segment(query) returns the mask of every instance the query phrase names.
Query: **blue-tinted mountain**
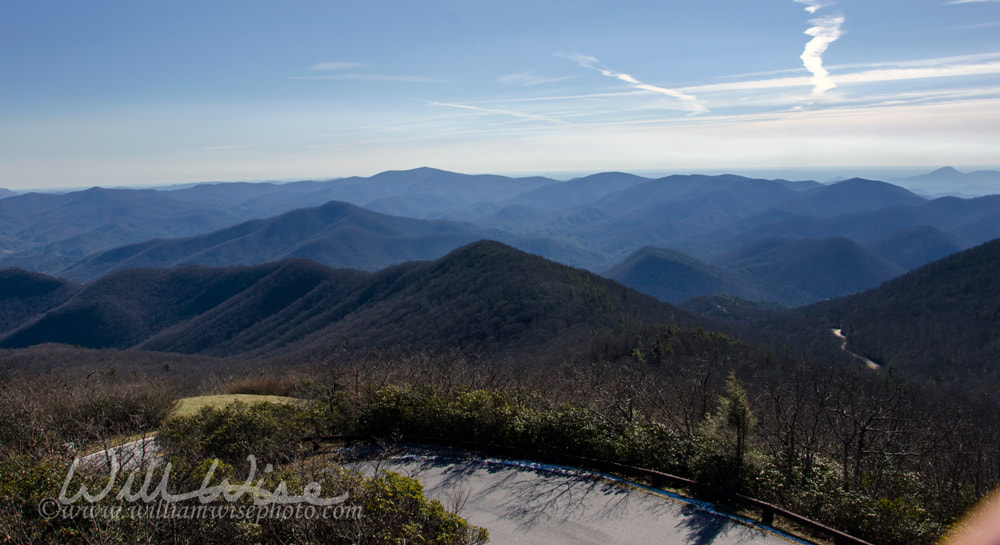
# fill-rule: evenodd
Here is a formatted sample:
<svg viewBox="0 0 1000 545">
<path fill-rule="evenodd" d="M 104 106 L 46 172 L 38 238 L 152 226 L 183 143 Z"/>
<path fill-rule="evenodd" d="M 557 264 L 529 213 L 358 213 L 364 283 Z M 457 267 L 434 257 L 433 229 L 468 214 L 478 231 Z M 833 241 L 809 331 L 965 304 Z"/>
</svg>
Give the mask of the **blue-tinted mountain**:
<svg viewBox="0 0 1000 545">
<path fill-rule="evenodd" d="M 554 210 L 565 209 L 590 204 L 610 194 L 650 181 L 648 178 L 620 172 L 606 172 L 558 183 L 550 184 L 518 195 L 509 201 L 510 204 L 519 205 L 546 210 Z"/>
<path fill-rule="evenodd" d="M 894 206 L 918 205 L 924 203 L 925 199 L 905 189 L 888 183 L 858 178 L 854 178 L 829 185 L 814 188 L 781 205 L 782 209 L 793 211 L 798 214 L 820 217 L 827 217 L 875 211 Z"/>
<path fill-rule="evenodd" d="M 916 176 L 897 179 L 896 183 L 927 195 L 953 195 L 976 196 L 1000 194 L 1000 171 L 990 170 L 963 173 L 952 167 L 943 167 L 932 172 Z"/>
<path fill-rule="evenodd" d="M 830 185 L 732 176 L 670 176 L 653 180 L 621 173 L 604 173 L 564 182 L 549 179 L 466 175 L 426 168 L 382 173 L 371 177 L 280 183 L 210 183 L 161 191 L 96 189 L 60 195 L 20 195 L 0 200 L 0 264 L 88 280 L 124 267 L 148 266 L 257 264 L 287 257 L 303 257 L 335 266 L 372 270 L 411 259 L 434 259 L 459 246 L 482 238 L 498 240 L 573 266 L 603 271 L 644 247 L 671 248 L 735 274 L 724 258 L 741 248 L 765 239 L 850 239 L 878 257 L 905 269 L 1000 236 L 1000 197 L 924 199 L 901 188 L 877 181 L 854 179 Z M 346 219 L 317 219 L 315 209 L 333 199 L 395 212 L 396 220 L 374 219 L 356 211 Z M 819 296 L 811 290 L 785 293 L 787 283 L 769 291 L 785 304 L 798 304 Z M 453 222 L 438 230 L 403 219 L 460 218 L 473 224 Z"/>
<path fill-rule="evenodd" d="M 605 275 L 637 290 L 668 302 L 679 303 L 696 297 L 724 294 L 752 301 L 774 302 L 786 306 L 799 306 L 868 289 L 903 273 L 906 269 L 873 254 L 853 241 L 843 238 L 797 240 L 771 238 L 757 240 L 731 252 L 717 256 L 709 263 L 672 250 L 643 248 L 618 265 L 607 271 Z"/>
<path fill-rule="evenodd" d="M 742 221 L 734 226 L 735 234 L 733 230 L 712 234 L 716 237 L 748 241 L 770 237 L 801 238 L 818 238 L 845 237 L 862 243 L 886 236 L 904 229 L 926 225 L 957 237 L 963 249 L 985 242 L 1000 235 L 1000 196 L 988 196 L 971 199 L 944 197 L 912 205 L 893 206 L 869 212 L 847 214 L 831 217 L 818 217 L 788 212 L 760 214 Z"/>
<path fill-rule="evenodd" d="M 241 357 L 293 352 L 299 350 L 323 351 L 344 345 L 419 348 L 477 347 L 501 351 L 552 345 L 570 346 L 593 333 L 617 327 L 670 323 L 693 325 L 693 316 L 593 274 L 551 262 L 495 242 L 479 242 L 461 248 L 435 261 L 406 263 L 375 273 L 330 268 L 303 260 L 289 260 L 251 267 L 213 268 L 195 266 L 172 269 L 136 269 L 117 272 L 85 285 L 69 298 L 0 340 L 0 347 L 23 347 L 52 341 L 95 348 L 130 348 Z"/>
<path fill-rule="evenodd" d="M 151 190 L 117 190 L 93 188 L 87 190 L 64 194 L 29 193 L 0 200 L 0 232 L 8 242 L 4 250 L 17 251 L 62 242 L 68 246 L 76 247 L 72 240 L 79 240 L 84 248 L 94 240 L 100 239 L 99 244 L 119 245 L 160 236 L 180 236 L 200 233 L 241 221 L 241 216 L 213 207 L 178 202 L 163 192 Z"/>
<path fill-rule="evenodd" d="M 903 268 L 871 254 L 854 241 L 836 236 L 835 238 L 815 240 L 763 239 L 756 241 L 718 259 L 717 264 L 724 264 L 727 269 L 752 279 L 759 285 L 767 287 L 771 294 L 781 295 L 771 300 L 790 306 L 797 306 L 861 291 L 878 285 L 905 272 Z"/>
<path fill-rule="evenodd" d="M 91 256 L 59 272 L 63 277 L 80 280 L 91 280 L 118 270 L 142 267 L 173 267 L 195 264 L 215 266 L 254 265 L 287 258 L 303 258 L 334 267 L 353 268 L 372 271 L 407 261 L 435 259 L 462 245 L 486 238 L 500 238 L 526 250 L 550 256 L 563 262 L 576 264 L 601 263 L 600 257 L 571 245 L 546 239 L 512 235 L 484 230 L 467 223 L 424 220 L 386 215 L 341 202 L 331 202 L 318 207 L 294 210 L 273 218 L 254 220 L 202 235 L 176 239 L 158 239 L 108 250 Z"/>
<path fill-rule="evenodd" d="M 768 297 L 767 293 L 756 286 L 749 279 L 675 251 L 660 248 L 646 247 L 635 252 L 624 261 L 603 274 L 609 278 L 666 302 L 679 303 L 701 295 L 727 294 L 758 300 Z"/>
<path fill-rule="evenodd" d="M 555 218 L 551 211 L 544 211 L 524 205 L 508 205 L 475 221 L 476 224 L 484 227 L 498 229 L 514 233 L 520 233 L 537 231 L 541 226 Z"/>
<path fill-rule="evenodd" d="M 800 194 L 789 187 L 787 182 L 753 179 L 731 175 L 715 176 L 677 175 L 641 183 L 608 195 L 586 206 L 568 210 L 559 217 L 539 227 L 536 232 L 571 238 L 591 249 L 607 254 L 614 260 L 622 260 L 642 246 L 673 247 L 692 254 L 692 238 L 714 230 L 725 230 L 738 221 L 754 213 L 774 207 Z"/>
<path fill-rule="evenodd" d="M 0 202 L 0 250 L 5 250 L 0 265 L 19 266 L 52 273 L 89 254 L 127 244 L 158 238 L 185 237 L 209 232 L 253 219 L 272 217 L 292 210 L 318 206 L 333 199 L 363 205 L 376 201 L 382 206 L 393 199 L 398 199 L 398 210 L 419 217 L 440 217 L 447 210 L 460 209 L 471 215 L 484 203 L 494 211 L 500 207 L 493 203 L 557 181 L 544 178 L 511 178 L 491 175 L 475 176 L 422 168 L 408 171 L 386 172 L 372 177 L 286 183 L 207 183 L 179 189 L 159 190 L 110 189 L 96 188 L 62 194 L 29 194 L 13 196 Z"/>
<path fill-rule="evenodd" d="M 718 322 L 738 322 L 757 321 L 772 317 L 788 309 L 788 307 L 775 303 L 746 300 L 735 296 L 723 293 L 716 295 L 705 295 L 694 297 L 679 304 L 678 307 L 697 315 Z"/>
<path fill-rule="evenodd" d="M 926 225 L 920 225 L 914 227 L 906 228 L 869 241 L 864 244 L 865 248 L 873 254 L 894 263 L 907 270 L 912 270 L 930 262 L 935 261 L 964 249 L 958 236 L 948 234 L 934 227 Z"/>
</svg>

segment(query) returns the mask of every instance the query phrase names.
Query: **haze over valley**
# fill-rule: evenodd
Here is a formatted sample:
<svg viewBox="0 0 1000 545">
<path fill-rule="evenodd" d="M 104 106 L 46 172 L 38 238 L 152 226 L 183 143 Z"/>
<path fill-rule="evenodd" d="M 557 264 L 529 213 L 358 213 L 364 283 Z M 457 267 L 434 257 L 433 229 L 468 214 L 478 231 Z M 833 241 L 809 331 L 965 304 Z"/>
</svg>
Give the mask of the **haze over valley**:
<svg viewBox="0 0 1000 545">
<path fill-rule="evenodd" d="M 724 293 L 750 300 L 796 306 L 862 291 L 919 266 L 1000 236 L 1000 197 L 926 197 L 885 182 L 855 178 L 831 183 L 754 179 L 731 175 L 675 175 L 654 179 L 609 171 L 563 182 L 543 177 L 521 178 L 462 174 L 421 167 L 416 170 L 387 172 L 371 177 L 285 183 L 213 183 L 172 190 L 92 189 L 57 194 L 33 193 L 0 199 L 0 243 L 5 251 L 0 263 L 78 281 L 92 281 L 114 271 L 142 267 L 257 265 L 287 258 L 306 258 L 331 267 L 374 271 L 407 261 L 436 259 L 461 246 L 480 240 L 495 240 L 560 263 L 597 272 L 667 302 L 680 303 L 694 297 Z"/>
</svg>

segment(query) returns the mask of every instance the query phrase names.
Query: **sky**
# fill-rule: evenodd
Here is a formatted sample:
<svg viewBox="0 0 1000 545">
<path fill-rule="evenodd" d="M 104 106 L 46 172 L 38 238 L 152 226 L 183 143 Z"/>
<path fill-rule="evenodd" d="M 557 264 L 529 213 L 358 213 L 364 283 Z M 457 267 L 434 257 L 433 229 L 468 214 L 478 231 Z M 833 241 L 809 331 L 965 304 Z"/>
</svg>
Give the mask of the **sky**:
<svg viewBox="0 0 1000 545">
<path fill-rule="evenodd" d="M 919 172 L 947 165 L 968 169 L 1000 167 L 1000 0 L 704 0 L 699 2 L 595 0 L 224 1 L 0 0 L 0 188 L 147 185 L 219 180 L 329 178 L 427 166 L 468 173 L 536 173 L 622 171 L 674 172 L 899 167 Z"/>
</svg>

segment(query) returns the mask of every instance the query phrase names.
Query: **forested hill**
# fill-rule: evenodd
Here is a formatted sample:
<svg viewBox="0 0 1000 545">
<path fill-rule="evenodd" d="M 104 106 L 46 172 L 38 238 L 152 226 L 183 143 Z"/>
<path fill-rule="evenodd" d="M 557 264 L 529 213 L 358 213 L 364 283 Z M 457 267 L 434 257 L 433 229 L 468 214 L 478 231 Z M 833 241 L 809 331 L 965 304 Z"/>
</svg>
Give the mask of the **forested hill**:
<svg viewBox="0 0 1000 545">
<path fill-rule="evenodd" d="M 474 347 L 503 352 L 574 342 L 594 332 L 625 326 L 672 323 L 691 326 L 697 321 L 692 315 L 596 275 L 533 256 L 496 242 L 482 241 L 461 248 L 436 261 L 406 263 L 375 273 L 334 269 L 303 260 L 287 260 L 254 267 L 214 268 L 195 266 L 172 269 L 135 269 L 117 272 L 82 287 L 72 297 L 0 339 L 0 346 L 11 348 L 50 342 L 66 343 L 95 348 L 129 348 L 240 357 L 283 354 L 301 350 L 321 350 L 342 345 L 420 348 Z"/>
<path fill-rule="evenodd" d="M 514 235 L 483 229 L 467 223 L 439 220 L 431 221 L 377 213 L 345 202 L 332 201 L 320 206 L 298 209 L 270 218 L 249 221 L 223 229 L 185 238 L 155 239 L 115 248 L 91 255 L 57 273 L 61 276 L 78 281 L 89 281 L 118 270 L 143 267 L 153 268 L 192 265 L 227 266 L 256 265 L 288 258 L 303 258 L 334 267 L 354 268 L 373 271 L 407 261 L 436 259 L 461 246 L 485 238 L 502 240 L 523 249 L 544 254 L 561 261 L 578 264 L 601 259 L 578 247 L 547 238 Z"/>
<path fill-rule="evenodd" d="M 0 270 L 0 329 L 0 336 L 43 312 L 67 301 L 81 286 L 65 280 L 15 268 L 9 268 Z"/>
<path fill-rule="evenodd" d="M 909 374 L 923 376 L 937 380 L 960 380 L 981 383 L 984 378 L 994 381 L 1000 380 L 1000 289 L 1000 238 L 929 264 L 866 292 L 798 309 L 763 327 L 775 335 L 805 341 L 804 335 L 811 337 L 811 343 L 835 344 L 829 329 L 841 327 L 848 340 L 848 350 Z"/>
</svg>

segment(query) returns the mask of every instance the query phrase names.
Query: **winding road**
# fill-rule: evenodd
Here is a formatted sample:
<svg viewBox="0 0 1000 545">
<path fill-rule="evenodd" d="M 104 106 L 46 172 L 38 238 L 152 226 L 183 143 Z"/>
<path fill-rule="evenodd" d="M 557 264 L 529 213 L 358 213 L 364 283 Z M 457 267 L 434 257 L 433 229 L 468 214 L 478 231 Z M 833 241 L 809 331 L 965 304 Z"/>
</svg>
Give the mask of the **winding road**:
<svg viewBox="0 0 1000 545">
<path fill-rule="evenodd" d="M 831 330 L 835 337 L 837 337 L 841 342 L 841 351 L 848 353 L 850 355 L 856 359 L 860 360 L 866 364 L 866 366 L 875 371 L 882 369 L 880 365 L 870 359 L 847 350 L 848 340 L 842 329 L 837 328 Z"/>
</svg>

